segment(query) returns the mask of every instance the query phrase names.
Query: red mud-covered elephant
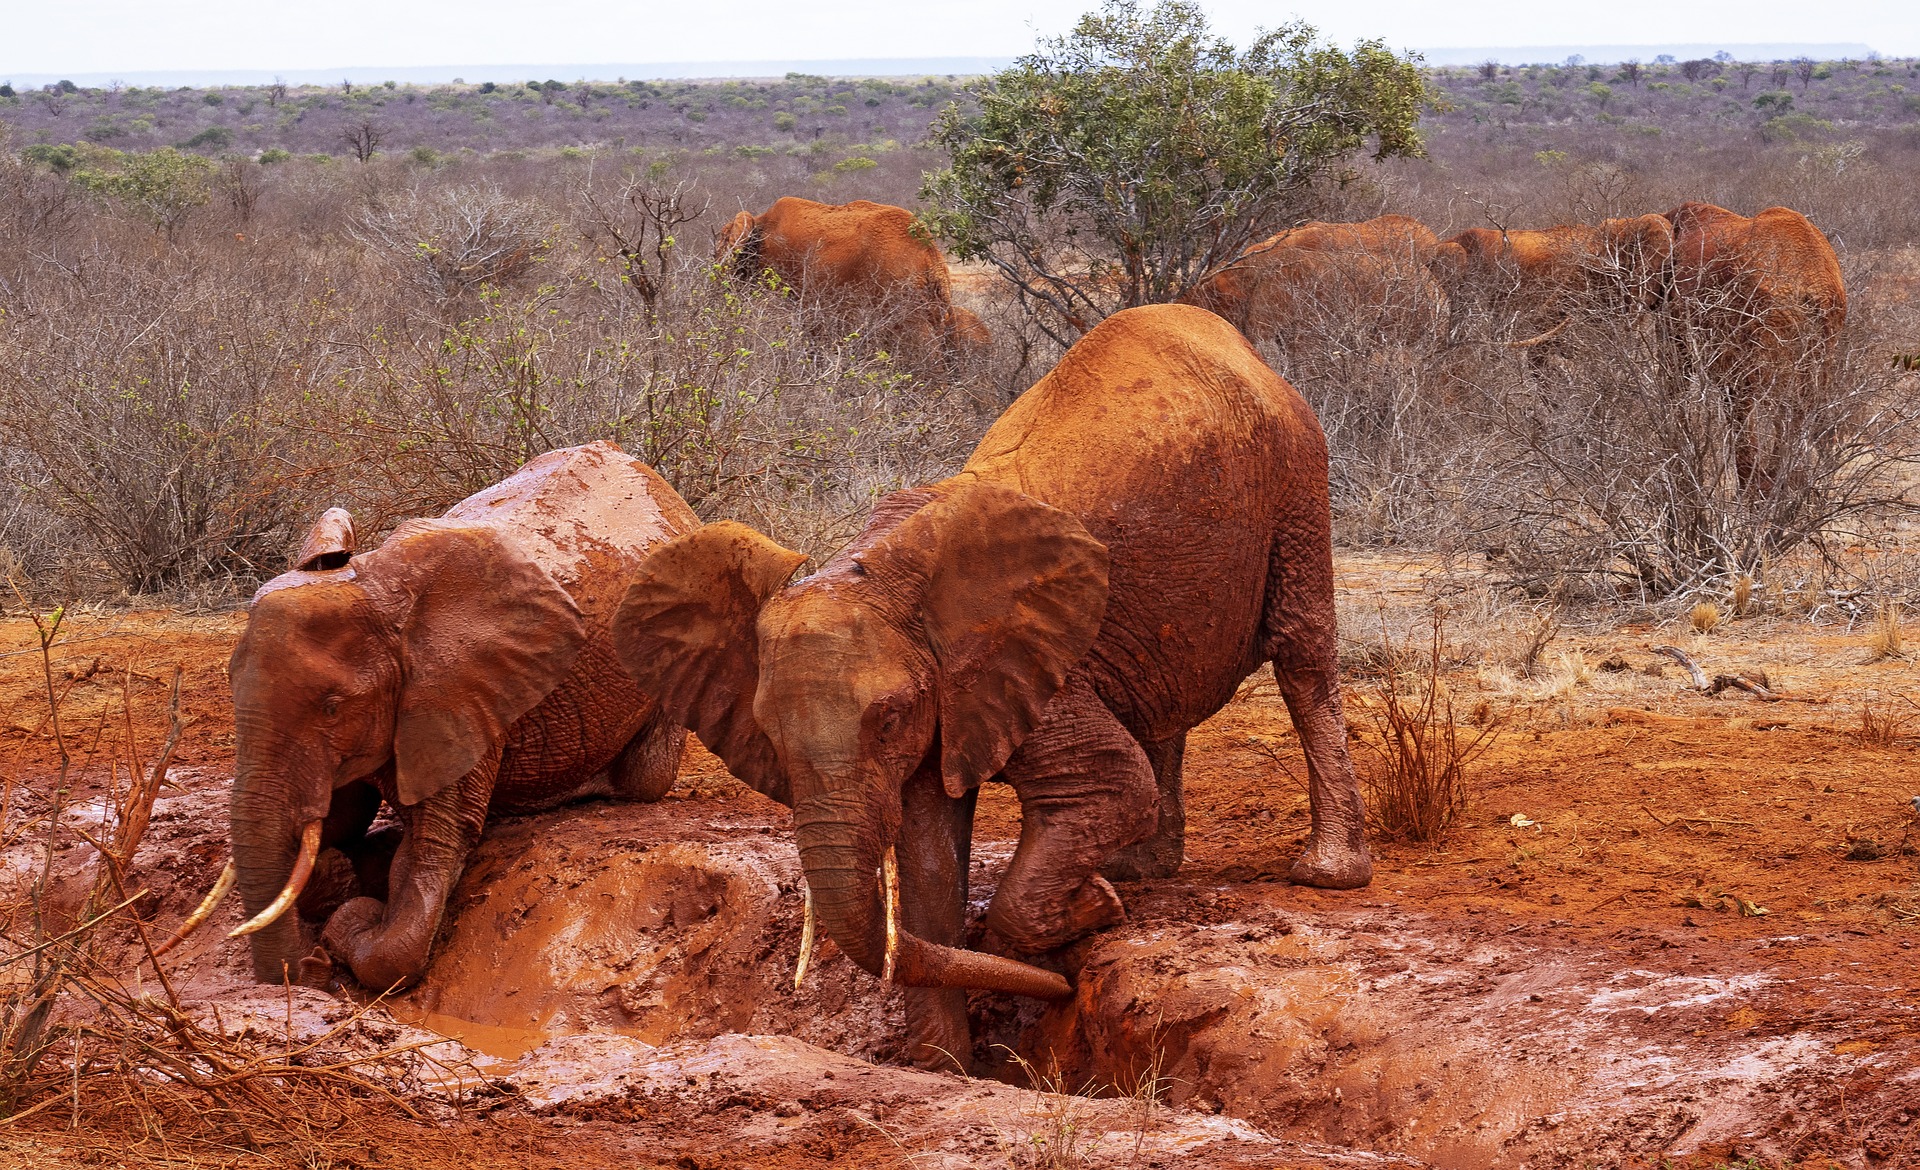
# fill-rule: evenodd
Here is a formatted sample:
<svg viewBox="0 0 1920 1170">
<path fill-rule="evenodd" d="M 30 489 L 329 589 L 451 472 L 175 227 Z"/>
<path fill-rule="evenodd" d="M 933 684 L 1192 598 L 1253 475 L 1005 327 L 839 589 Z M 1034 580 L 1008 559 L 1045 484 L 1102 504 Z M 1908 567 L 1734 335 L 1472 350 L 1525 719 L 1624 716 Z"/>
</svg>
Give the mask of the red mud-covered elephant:
<svg viewBox="0 0 1920 1170">
<path fill-rule="evenodd" d="M 348 513 L 330 510 L 311 531 L 293 569 L 259 589 L 230 665 L 237 737 L 230 824 L 238 889 L 246 910 L 256 979 L 324 982 L 332 967 L 324 955 L 309 953 L 300 919 L 319 924 L 324 948 L 375 991 L 409 983 L 421 975 L 446 902 L 491 813 L 542 809 L 590 793 L 654 801 L 673 785 L 685 733 L 616 661 L 609 625 L 633 573 L 652 549 L 699 526 L 690 509 L 658 475 L 605 442 L 547 453 L 436 519 L 407 521 L 377 548 L 358 554 Z M 367 833 L 384 800 L 399 822 L 399 833 Z"/>
<path fill-rule="evenodd" d="M 1183 854 L 1182 756 L 1187 732 L 1221 708 L 1250 671 L 1271 660 L 1306 751 L 1313 827 L 1292 879 L 1335 889 L 1366 885 L 1371 873 L 1362 805 L 1346 747 L 1336 656 L 1326 442 L 1312 411 L 1225 320 L 1192 306 L 1156 305 L 1119 312 L 1088 333 L 992 427 L 958 475 L 882 498 L 861 534 L 809 578 L 787 584 L 800 558 L 740 524 L 717 523 L 669 542 L 645 562 L 616 618 L 615 641 L 625 665 L 741 777 L 759 789 L 789 788 L 811 913 L 852 962 L 909 986 L 910 1054 L 932 1066 L 967 1057 L 966 987 L 1053 998 L 1070 993 L 1061 975 L 1017 960 L 962 949 L 973 802 L 983 781 L 1011 784 L 1023 807 L 1022 839 L 987 911 L 986 924 L 1015 951 L 1045 953 L 1124 918 L 1114 879 L 1173 873 Z"/>
<path fill-rule="evenodd" d="M 1310 222 L 1248 247 L 1238 257 L 1191 288 L 1180 300 L 1219 313 L 1254 341 L 1274 341 L 1291 352 L 1342 329 L 1362 328 L 1370 339 L 1411 343 L 1433 333 L 1444 312 L 1445 299 L 1428 269 L 1438 240 L 1419 221 L 1403 215 L 1385 215 L 1360 223 Z"/>
<path fill-rule="evenodd" d="M 717 241 L 715 261 L 727 262 L 741 279 L 754 280 L 769 270 L 804 299 L 823 306 L 841 324 L 867 325 L 876 320 L 888 330 L 924 346 L 948 344 L 971 350 L 991 341 L 986 327 L 975 313 L 952 304 L 950 273 L 940 250 L 914 229 L 912 213 L 903 208 L 861 200 L 834 206 L 787 195 L 758 216 L 742 211 L 730 222 Z"/>
<path fill-rule="evenodd" d="M 1665 217 L 1651 215 L 1527 230 L 1467 229 L 1437 246 L 1431 269 L 1448 296 L 1453 333 L 1457 341 L 1477 335 L 1513 346 L 1532 347 L 1553 341 L 1582 319 L 1656 307 L 1662 300 L 1674 235 Z"/>
<path fill-rule="evenodd" d="M 1713 379 L 1728 393 L 1736 431 L 1736 470 L 1741 483 L 1766 482 L 1784 453 L 1775 447 L 1796 441 L 1791 433 L 1771 435 L 1765 420 L 1781 410 L 1791 417 L 1807 396 L 1823 393 L 1847 310 L 1846 290 L 1837 257 L 1827 238 L 1804 215 L 1784 207 L 1768 208 L 1749 218 L 1706 202 L 1688 202 L 1667 213 L 1674 239 L 1665 313 L 1671 336 L 1688 365 Z"/>
</svg>

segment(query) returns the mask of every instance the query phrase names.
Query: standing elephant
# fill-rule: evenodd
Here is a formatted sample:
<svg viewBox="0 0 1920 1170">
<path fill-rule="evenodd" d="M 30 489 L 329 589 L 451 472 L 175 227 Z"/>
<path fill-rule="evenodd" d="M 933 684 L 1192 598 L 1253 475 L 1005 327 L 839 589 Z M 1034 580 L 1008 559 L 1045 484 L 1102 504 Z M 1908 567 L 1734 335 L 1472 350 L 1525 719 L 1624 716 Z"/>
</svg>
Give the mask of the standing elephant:
<svg viewBox="0 0 1920 1170">
<path fill-rule="evenodd" d="M 1735 436 L 1736 474 L 1740 483 L 1769 482 L 1783 452 L 1765 449 L 1794 441 L 1790 435 L 1766 436 L 1766 405 L 1793 411 L 1803 395 L 1818 393 L 1824 385 L 1847 310 L 1844 280 L 1835 252 L 1824 235 L 1801 214 L 1785 207 L 1767 208 L 1750 219 L 1706 202 L 1687 202 L 1667 213 L 1674 239 L 1667 307 L 1668 326 L 1688 368 L 1702 370 L 1730 396 Z"/>
<path fill-rule="evenodd" d="M 789 787 L 809 899 L 829 937 L 859 966 L 921 990 L 909 997 L 910 1053 L 924 1064 L 969 1052 L 964 987 L 1057 998 L 1070 990 L 1054 972 L 962 949 L 972 811 L 977 786 L 990 779 L 1012 784 L 1024 809 L 1020 842 L 985 920 L 1015 950 L 1046 952 L 1123 919 L 1121 901 L 1106 879 L 1173 874 L 1183 857 L 1182 755 L 1187 732 L 1226 704 L 1246 675 L 1271 660 L 1306 751 L 1313 828 L 1292 880 L 1335 889 L 1364 886 L 1372 875 L 1362 805 L 1347 750 L 1337 671 L 1326 442 L 1310 408 L 1221 317 L 1193 307 L 1160 304 L 1118 312 L 1087 334 L 992 427 L 958 475 L 882 498 L 862 533 L 813 576 L 786 584 L 800 558 L 739 524 L 719 523 L 671 541 L 644 563 L 614 622 L 621 661 L 744 780 L 758 788 Z"/>
<path fill-rule="evenodd" d="M 1649 310 L 1659 304 L 1674 243 L 1672 226 L 1663 216 L 1649 215 L 1632 218 L 1610 218 L 1597 225 L 1573 224 L 1530 230 L 1467 229 L 1436 247 L 1431 267 L 1449 300 L 1453 335 L 1457 341 L 1490 324 L 1493 338 L 1515 347 L 1529 348 L 1552 341 L 1581 316 Z M 1485 325 L 1471 322 L 1475 315 L 1488 319 Z"/>
<path fill-rule="evenodd" d="M 1384 339 L 1408 345 L 1434 333 L 1444 311 L 1444 298 L 1428 269 L 1438 242 L 1434 234 L 1417 220 L 1401 215 L 1385 215 L 1360 223 L 1311 222 L 1246 248 L 1237 258 L 1188 290 L 1181 301 L 1217 312 L 1255 341 L 1274 341 L 1290 353 L 1337 337 L 1336 330 L 1363 331 L 1371 343 Z"/>
<path fill-rule="evenodd" d="M 892 322 L 894 332 L 925 348 L 947 343 L 969 349 L 983 347 L 991 337 L 977 315 L 952 305 L 950 273 L 943 255 L 914 225 L 912 213 L 904 208 L 861 200 L 834 206 L 787 195 L 778 199 L 761 215 L 739 212 L 716 241 L 716 262 L 729 262 L 739 278 L 754 281 L 769 269 L 804 299 L 815 301 L 856 326 L 877 317 Z"/>
<path fill-rule="evenodd" d="M 699 527 L 695 517 L 666 481 L 607 442 L 539 455 L 510 477 L 433 519 L 404 522 L 380 547 L 357 555 L 348 513 L 331 509 L 310 533 L 294 568 L 257 592 L 230 667 L 237 737 L 230 835 L 257 980 L 323 982 L 330 966 L 322 954 L 306 955 L 298 917 L 326 921 L 321 941 L 367 987 L 380 991 L 413 982 L 422 973 L 449 894 L 491 813 L 536 810 L 592 793 L 655 801 L 673 784 L 685 735 L 614 657 L 610 622 L 632 574 L 654 547 Z M 384 800 L 399 822 L 398 841 L 383 845 L 366 832 Z"/>
</svg>

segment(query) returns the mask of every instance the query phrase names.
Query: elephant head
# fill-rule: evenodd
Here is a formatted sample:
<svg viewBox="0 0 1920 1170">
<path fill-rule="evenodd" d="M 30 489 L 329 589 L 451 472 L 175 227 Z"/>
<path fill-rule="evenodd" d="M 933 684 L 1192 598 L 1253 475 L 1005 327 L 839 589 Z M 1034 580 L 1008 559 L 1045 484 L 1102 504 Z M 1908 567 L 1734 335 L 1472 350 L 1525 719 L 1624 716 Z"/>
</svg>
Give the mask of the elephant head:
<svg viewBox="0 0 1920 1170">
<path fill-rule="evenodd" d="M 509 727 L 558 685 L 585 643 L 583 620 L 569 594 L 510 539 L 488 526 L 441 520 L 408 521 L 377 549 L 355 556 L 350 517 L 337 508 L 324 515 L 305 540 L 296 567 L 259 590 L 230 664 L 236 731 L 236 773 L 229 815 L 237 883 L 248 913 L 255 978 L 278 983 L 298 957 L 299 932 L 288 910 L 311 868 L 334 791 L 389 767 L 400 804 L 415 805 L 461 779 L 490 754 L 497 758 Z"/>
<path fill-rule="evenodd" d="M 758 276 L 761 267 L 760 246 L 761 237 L 754 215 L 744 210 L 736 214 L 716 239 L 714 258 L 717 264 L 728 264 L 736 276 L 750 281 Z"/>
<path fill-rule="evenodd" d="M 902 931 L 876 877 L 901 830 L 901 787 L 920 767 L 935 768 L 949 795 L 959 797 L 1000 771 L 1095 639 L 1105 611 L 1107 550 L 1072 517 L 1011 489 L 975 482 L 896 493 L 879 503 L 865 533 L 816 575 L 782 589 L 802 558 L 739 524 L 717 523 L 671 541 L 644 562 L 614 621 L 615 646 L 628 670 L 740 776 L 764 791 L 789 788 L 809 896 L 827 934 L 859 966 L 915 986 L 976 988 L 1050 997 L 1067 991 L 1059 976 L 1014 961 L 937 945 Z"/>
</svg>

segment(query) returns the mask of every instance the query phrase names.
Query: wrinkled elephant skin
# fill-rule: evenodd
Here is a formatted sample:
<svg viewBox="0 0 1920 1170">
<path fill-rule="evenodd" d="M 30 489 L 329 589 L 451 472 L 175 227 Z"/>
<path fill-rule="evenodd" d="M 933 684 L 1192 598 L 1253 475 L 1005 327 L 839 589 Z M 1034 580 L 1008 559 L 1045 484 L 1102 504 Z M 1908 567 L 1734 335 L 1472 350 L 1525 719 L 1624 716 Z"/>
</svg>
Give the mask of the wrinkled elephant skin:
<svg viewBox="0 0 1920 1170">
<path fill-rule="evenodd" d="M 1308 756 L 1313 827 L 1293 880 L 1333 888 L 1361 887 L 1372 875 L 1361 804 L 1346 746 L 1336 661 L 1326 443 L 1311 409 L 1221 317 L 1195 307 L 1158 305 L 1119 312 L 1090 332 L 994 425 L 955 477 L 883 498 L 862 533 L 809 578 L 786 584 L 799 559 L 743 526 L 719 523 L 669 543 L 645 563 L 615 621 L 615 643 L 626 666 L 750 785 L 790 788 L 803 869 L 824 930 L 857 965 L 907 983 L 915 1058 L 935 1066 L 967 1051 L 963 988 L 1057 997 L 1067 984 L 1022 962 L 961 950 L 973 793 L 988 779 L 1011 784 L 1023 806 L 1021 842 L 988 908 L 986 924 L 1013 951 L 1046 953 L 1122 920 L 1122 902 L 1108 880 L 1173 873 L 1183 852 L 1180 764 L 1186 733 L 1221 708 L 1251 671 L 1271 660 Z M 891 847 L 898 853 L 898 917 L 876 878 Z"/>
<path fill-rule="evenodd" d="M 320 853 L 296 907 L 250 937 L 256 979 L 324 982 L 332 971 L 327 957 L 305 952 L 300 921 L 321 922 L 324 949 L 376 992 L 412 982 L 422 972 L 448 896 L 491 812 L 541 809 L 590 793 L 653 801 L 673 784 L 685 733 L 621 668 L 612 649 L 610 620 L 633 572 L 651 549 L 699 524 L 664 480 L 608 443 L 548 452 L 436 519 L 408 521 L 377 549 L 355 555 L 351 517 L 335 508 L 315 523 L 292 570 L 259 589 L 231 663 L 237 739 L 230 829 L 246 912 L 257 915 L 288 882 L 303 827 L 321 820 Z M 398 825 L 369 830 L 384 801 Z"/>
</svg>

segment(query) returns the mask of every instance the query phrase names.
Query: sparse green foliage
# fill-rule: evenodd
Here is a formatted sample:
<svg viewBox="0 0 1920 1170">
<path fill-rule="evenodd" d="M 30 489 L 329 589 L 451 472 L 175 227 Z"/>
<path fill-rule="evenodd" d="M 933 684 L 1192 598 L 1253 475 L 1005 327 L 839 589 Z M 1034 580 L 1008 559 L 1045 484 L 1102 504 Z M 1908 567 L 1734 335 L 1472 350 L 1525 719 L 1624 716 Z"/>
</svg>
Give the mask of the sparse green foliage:
<svg viewBox="0 0 1920 1170">
<path fill-rule="evenodd" d="M 934 207 L 928 222 L 961 259 L 990 261 L 1036 305 L 1044 306 L 1043 328 L 1065 340 L 1121 307 L 1169 301 L 1259 237 L 1300 218 L 1312 207 L 1315 189 L 1370 143 L 1373 158 L 1419 155 L 1418 118 L 1430 93 L 1415 63 L 1370 40 L 1349 52 L 1321 43 L 1311 27 L 1295 23 L 1262 35 L 1243 52 L 1210 30 L 1203 9 L 1187 0 L 1165 0 L 1149 9 L 1132 0 L 1109 0 L 1105 7 L 979 86 L 977 112 L 951 104 L 933 126 L 933 139 L 951 153 L 951 167 L 929 177 L 922 194 Z"/>
<path fill-rule="evenodd" d="M 169 146 L 147 152 L 129 153 L 93 147 L 83 155 L 82 164 L 72 169 L 71 180 L 75 185 L 120 204 L 172 240 L 186 217 L 210 200 L 212 163 L 207 159 L 183 153 Z"/>
</svg>

